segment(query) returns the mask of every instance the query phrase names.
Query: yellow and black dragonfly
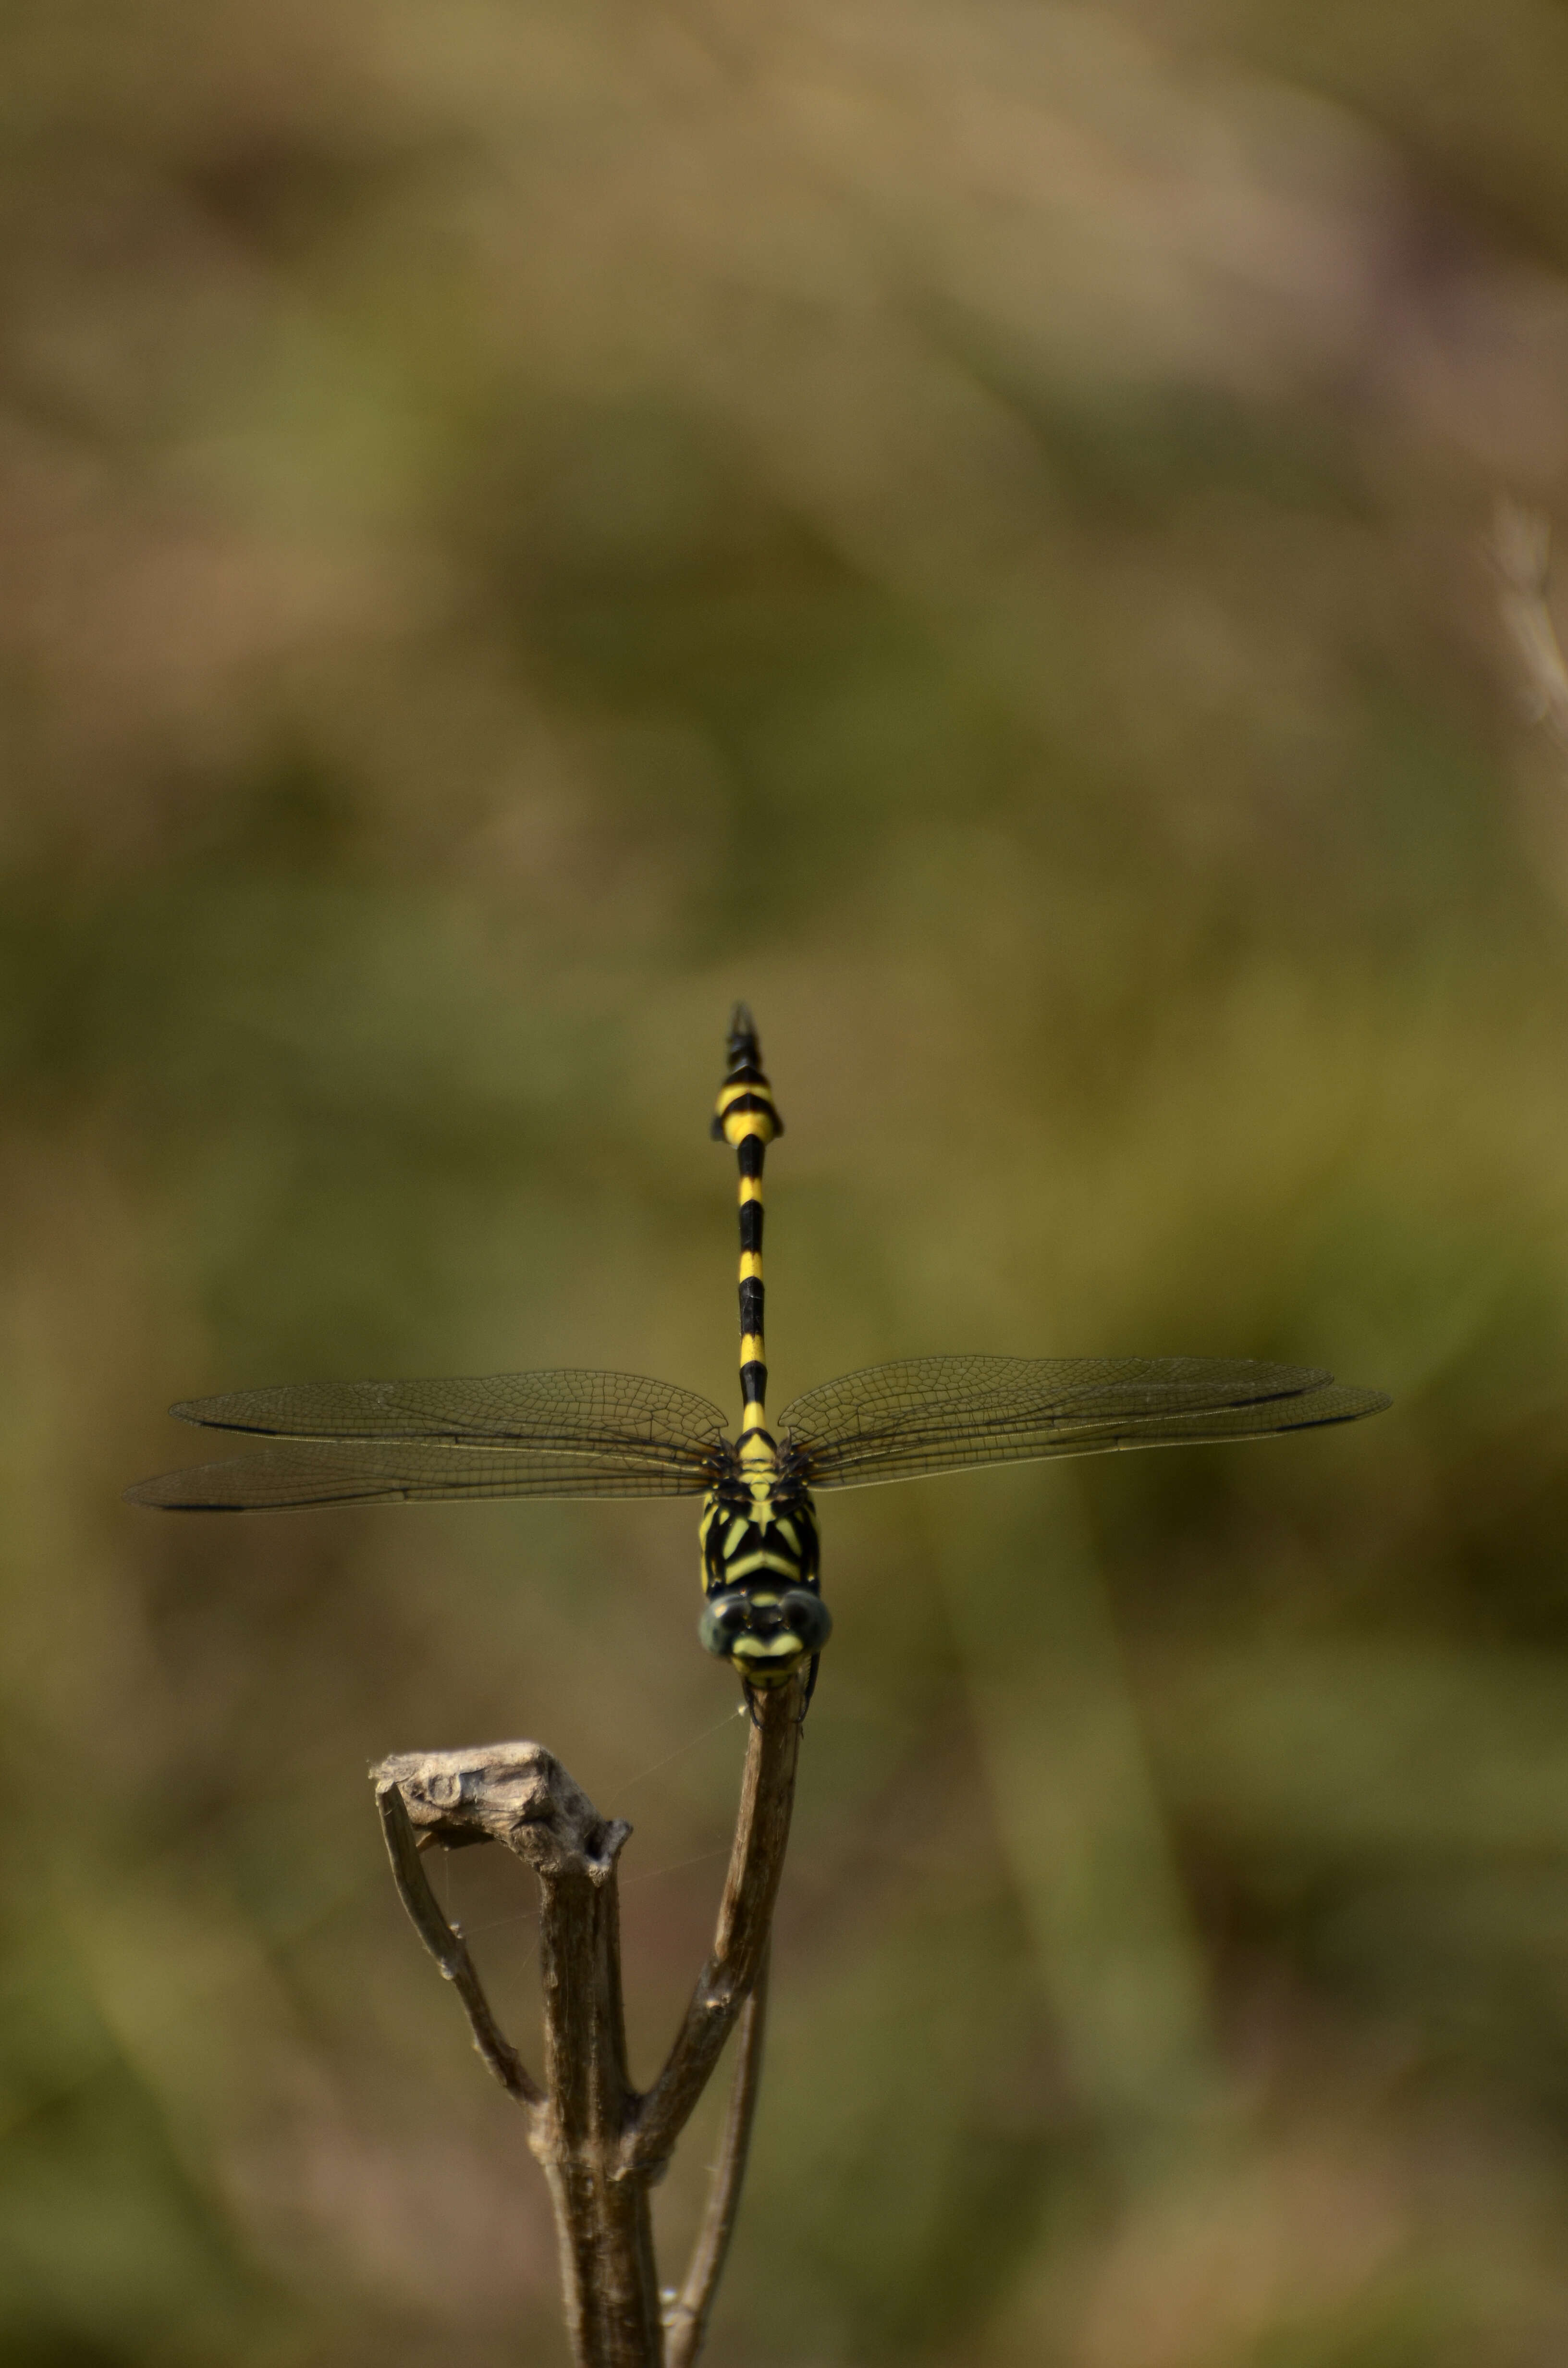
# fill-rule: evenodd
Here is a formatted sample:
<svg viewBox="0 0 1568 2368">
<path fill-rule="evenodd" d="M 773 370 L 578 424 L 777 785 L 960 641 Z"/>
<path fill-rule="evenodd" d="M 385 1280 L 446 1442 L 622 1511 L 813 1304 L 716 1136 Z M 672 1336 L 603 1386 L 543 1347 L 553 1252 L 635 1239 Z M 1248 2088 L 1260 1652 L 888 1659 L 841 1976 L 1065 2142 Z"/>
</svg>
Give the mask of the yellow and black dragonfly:
<svg viewBox="0 0 1568 2368">
<path fill-rule="evenodd" d="M 811 1683 L 832 1622 L 820 1593 L 818 1533 L 812 1492 L 1011 1463 L 1164 1445 L 1245 1440 L 1355 1420 L 1387 1407 L 1384 1393 L 1335 1383 L 1328 1372 L 1255 1360 L 1205 1358 L 1028 1359 L 996 1355 L 934 1355 L 860 1370 L 805 1392 L 767 1426 L 762 1259 L 764 1152 L 782 1128 L 748 1011 L 735 1009 L 712 1133 L 736 1149 L 739 1167 L 741 1429 L 731 1439 L 723 1411 L 695 1393 L 655 1379 L 586 1370 L 545 1371 L 482 1378 L 281 1385 L 183 1402 L 171 1410 L 183 1420 L 265 1441 L 256 1452 L 143 1481 L 126 1493 L 132 1501 L 178 1511 L 267 1511 L 396 1501 L 701 1496 L 702 1643 L 733 1665 L 747 1689 L 779 1685 L 809 1659 Z"/>
</svg>

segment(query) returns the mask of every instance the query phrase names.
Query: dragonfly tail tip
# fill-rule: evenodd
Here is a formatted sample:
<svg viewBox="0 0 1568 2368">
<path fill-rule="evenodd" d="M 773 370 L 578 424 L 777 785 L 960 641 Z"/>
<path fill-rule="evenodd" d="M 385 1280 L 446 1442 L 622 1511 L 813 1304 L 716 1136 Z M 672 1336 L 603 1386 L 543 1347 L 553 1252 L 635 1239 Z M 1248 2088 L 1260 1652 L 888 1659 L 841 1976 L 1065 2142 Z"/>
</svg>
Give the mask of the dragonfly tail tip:
<svg viewBox="0 0 1568 2368">
<path fill-rule="evenodd" d="M 744 1001 L 737 1001 L 733 1007 L 727 1039 L 727 1049 L 732 1067 L 741 1065 L 748 1060 L 755 1062 L 757 1057 L 756 1031 L 749 1008 Z"/>
</svg>

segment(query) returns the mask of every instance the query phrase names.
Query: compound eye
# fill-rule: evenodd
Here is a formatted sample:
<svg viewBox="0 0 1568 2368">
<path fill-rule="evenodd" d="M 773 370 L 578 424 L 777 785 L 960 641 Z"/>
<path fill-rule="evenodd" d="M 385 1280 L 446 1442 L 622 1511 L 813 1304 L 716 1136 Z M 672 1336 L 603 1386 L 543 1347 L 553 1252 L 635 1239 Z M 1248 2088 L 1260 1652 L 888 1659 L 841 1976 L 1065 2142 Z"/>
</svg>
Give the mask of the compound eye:
<svg viewBox="0 0 1568 2368">
<path fill-rule="evenodd" d="M 730 1657 L 735 1641 L 747 1628 L 750 1606 L 744 1594 L 736 1592 L 719 1596 L 707 1602 L 699 1617 L 699 1631 L 701 1643 L 710 1653 L 719 1657 Z"/>
<path fill-rule="evenodd" d="M 804 1654 L 815 1654 L 821 1651 L 831 1635 L 833 1622 L 827 1608 L 817 1594 L 808 1589 L 794 1588 L 784 1591 L 778 1608 L 783 1622 L 799 1641 Z"/>
</svg>

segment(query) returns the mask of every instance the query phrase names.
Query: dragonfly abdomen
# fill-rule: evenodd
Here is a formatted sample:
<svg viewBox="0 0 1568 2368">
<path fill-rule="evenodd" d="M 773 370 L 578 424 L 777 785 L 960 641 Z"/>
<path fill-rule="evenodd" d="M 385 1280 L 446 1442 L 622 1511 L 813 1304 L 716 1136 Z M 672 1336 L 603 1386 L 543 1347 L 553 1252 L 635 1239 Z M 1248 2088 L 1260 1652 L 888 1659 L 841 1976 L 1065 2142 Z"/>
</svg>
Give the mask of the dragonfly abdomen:
<svg viewBox="0 0 1568 2368">
<path fill-rule="evenodd" d="M 773 1443 L 767 1430 L 765 1407 L 767 1383 L 763 1266 L 763 1179 L 766 1145 L 783 1132 L 749 1012 L 744 1005 L 736 1005 L 728 1042 L 730 1065 L 719 1095 L 711 1132 L 736 1150 L 739 1171 L 740 1262 L 739 1268 L 740 1374 L 743 1402 L 743 1445 L 751 1449 L 750 1460 L 760 1465 L 773 1461 Z"/>
</svg>

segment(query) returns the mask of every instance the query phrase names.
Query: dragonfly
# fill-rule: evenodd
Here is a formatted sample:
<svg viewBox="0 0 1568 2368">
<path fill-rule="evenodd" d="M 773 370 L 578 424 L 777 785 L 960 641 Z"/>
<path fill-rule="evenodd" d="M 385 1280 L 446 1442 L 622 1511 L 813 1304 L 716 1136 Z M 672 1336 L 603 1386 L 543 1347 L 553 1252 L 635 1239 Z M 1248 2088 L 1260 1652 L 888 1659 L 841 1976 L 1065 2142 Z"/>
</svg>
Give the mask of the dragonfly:
<svg viewBox="0 0 1568 2368">
<path fill-rule="evenodd" d="M 590 1370 L 551 1370 L 486 1377 L 278 1385 L 187 1401 L 170 1409 L 181 1420 L 260 1442 L 253 1452 L 145 1480 L 126 1492 L 131 1501 L 177 1512 L 257 1512 L 421 1500 L 700 1496 L 701 1644 L 737 1671 L 747 1701 L 805 1670 L 808 1702 L 833 1622 L 821 1591 L 816 1492 L 995 1465 L 1133 1449 L 1263 1438 L 1363 1419 L 1391 1404 L 1382 1391 L 1336 1383 L 1328 1372 L 1252 1360 L 1203 1357 L 1029 1358 L 995 1354 L 921 1356 L 856 1371 L 806 1390 L 768 1423 L 763 1260 L 765 1150 L 784 1132 L 749 1010 L 735 1007 L 711 1133 L 737 1153 L 741 1421 L 733 1438 L 723 1411 L 703 1396 L 664 1380 Z"/>
</svg>

